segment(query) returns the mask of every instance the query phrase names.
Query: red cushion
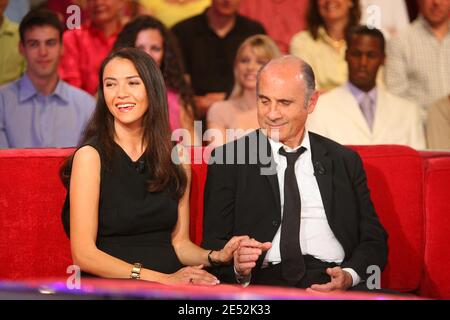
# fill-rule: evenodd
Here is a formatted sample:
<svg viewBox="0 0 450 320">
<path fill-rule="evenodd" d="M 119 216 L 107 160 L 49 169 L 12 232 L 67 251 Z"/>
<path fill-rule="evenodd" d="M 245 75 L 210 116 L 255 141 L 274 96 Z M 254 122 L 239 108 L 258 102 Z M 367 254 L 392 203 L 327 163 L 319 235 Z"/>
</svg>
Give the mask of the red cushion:
<svg viewBox="0 0 450 320">
<path fill-rule="evenodd" d="M 379 145 L 377 146 L 350 146 L 359 153 L 363 161 L 367 176 L 368 184 L 374 206 L 381 222 L 389 234 L 388 244 L 389 248 L 388 263 L 382 277 L 382 286 L 401 291 L 412 291 L 418 289 L 423 266 L 424 219 L 423 214 L 423 167 L 422 160 L 418 152 L 408 147 L 391 145 Z"/>
<path fill-rule="evenodd" d="M 420 292 L 424 295 L 436 298 L 441 298 L 450 299 L 450 274 L 447 269 L 450 264 L 450 252 L 449 248 L 450 222 L 450 157 L 447 153 L 447 157 L 428 159 L 425 180 L 425 201 L 426 219 L 425 223 L 426 229 L 425 233 L 426 237 L 425 258 L 425 271 Z"/>
<path fill-rule="evenodd" d="M 361 155 L 368 178 L 368 182 L 375 208 L 383 225 L 389 233 L 389 251 L 388 264 L 382 278 L 383 286 L 402 291 L 412 291 L 418 289 L 423 266 L 423 243 L 424 239 L 423 220 L 423 204 L 422 187 L 423 171 L 422 160 L 418 152 L 408 147 L 380 145 L 381 146 L 350 146 Z M 200 243 L 202 236 L 203 208 L 203 192 L 207 169 L 206 165 L 194 164 L 192 168 L 193 174 L 191 201 L 191 234 L 195 243 Z"/>
<path fill-rule="evenodd" d="M 69 241 L 64 233 L 61 221 L 61 211 L 65 196 L 65 190 L 58 176 L 59 167 L 64 159 L 72 150 L 68 149 L 40 150 L 33 150 L 1 150 L 0 156 L 0 278 L 18 279 L 66 275 L 66 269 L 71 263 L 71 258 Z"/>
</svg>

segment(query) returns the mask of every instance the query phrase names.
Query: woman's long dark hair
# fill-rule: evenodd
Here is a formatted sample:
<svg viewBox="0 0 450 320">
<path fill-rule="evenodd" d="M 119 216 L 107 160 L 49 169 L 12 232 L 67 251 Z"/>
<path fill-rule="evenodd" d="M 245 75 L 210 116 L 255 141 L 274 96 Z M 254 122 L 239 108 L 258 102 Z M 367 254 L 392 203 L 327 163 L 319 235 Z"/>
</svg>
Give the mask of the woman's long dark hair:
<svg viewBox="0 0 450 320">
<path fill-rule="evenodd" d="M 114 45 L 113 50 L 126 47 L 135 47 L 136 40 L 139 32 L 144 30 L 151 29 L 158 30 L 163 38 L 163 58 L 160 67 L 167 86 L 177 91 L 182 101 L 182 106 L 189 116 L 195 117 L 195 105 L 193 91 L 190 85 L 185 78 L 185 70 L 176 37 L 173 34 L 164 24 L 155 18 L 147 15 L 141 15 L 126 24 L 120 33 Z"/>
<path fill-rule="evenodd" d="M 114 139 L 115 133 L 113 116 L 109 111 L 104 97 L 103 86 L 103 75 L 105 67 L 111 60 L 118 58 L 126 59 L 132 62 L 144 84 L 147 93 L 149 104 L 148 110 L 143 117 L 143 142 L 147 146 L 145 152 L 145 160 L 151 174 L 148 184 L 148 192 L 155 192 L 169 190 L 175 199 L 180 199 L 186 188 L 187 179 L 186 174 L 182 167 L 173 163 L 171 157 L 173 145 L 171 141 L 171 133 L 168 114 L 166 90 L 164 80 L 160 70 L 151 57 L 141 50 L 133 48 L 125 48 L 112 52 L 102 63 L 99 74 L 99 87 L 96 107 L 83 135 L 80 146 L 94 137 L 98 137 L 104 152 L 104 158 L 102 164 L 108 168 L 114 151 Z M 61 170 L 61 177 L 66 186 L 68 186 L 73 158 L 73 156 L 66 161 Z"/>
<path fill-rule="evenodd" d="M 315 40 L 318 36 L 318 31 L 319 27 L 325 25 L 324 21 L 319 12 L 318 0 L 310 0 L 308 8 L 307 17 L 308 29 Z M 352 28 L 360 24 L 361 13 L 360 2 L 359 0 L 352 0 L 353 5 L 350 9 L 349 14 L 349 20 L 345 31 L 345 35 Z"/>
</svg>

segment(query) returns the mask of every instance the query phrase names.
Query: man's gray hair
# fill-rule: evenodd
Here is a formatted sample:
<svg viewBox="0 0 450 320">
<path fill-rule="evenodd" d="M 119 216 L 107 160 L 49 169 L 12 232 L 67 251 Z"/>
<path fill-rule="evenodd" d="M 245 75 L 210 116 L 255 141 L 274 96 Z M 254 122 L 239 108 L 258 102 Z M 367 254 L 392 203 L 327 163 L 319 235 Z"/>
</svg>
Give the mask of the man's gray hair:
<svg viewBox="0 0 450 320">
<path fill-rule="evenodd" d="M 279 61 L 288 59 L 293 60 L 297 60 L 300 64 L 300 75 L 304 82 L 305 91 L 304 92 L 304 105 L 306 109 L 309 102 L 316 89 L 315 80 L 315 75 L 313 70 L 311 66 L 306 62 L 302 59 L 291 55 L 286 55 L 272 60 L 261 67 L 257 74 L 257 87 L 256 85 L 257 92 L 257 96 L 259 96 L 259 87 L 260 77 L 262 73 L 271 62 L 276 63 Z"/>
<path fill-rule="evenodd" d="M 303 78 L 305 87 L 305 90 L 304 101 L 305 106 L 306 108 L 312 96 L 315 91 L 315 76 L 312 68 L 308 63 L 303 60 L 302 59 L 301 70 L 301 74 Z"/>
</svg>

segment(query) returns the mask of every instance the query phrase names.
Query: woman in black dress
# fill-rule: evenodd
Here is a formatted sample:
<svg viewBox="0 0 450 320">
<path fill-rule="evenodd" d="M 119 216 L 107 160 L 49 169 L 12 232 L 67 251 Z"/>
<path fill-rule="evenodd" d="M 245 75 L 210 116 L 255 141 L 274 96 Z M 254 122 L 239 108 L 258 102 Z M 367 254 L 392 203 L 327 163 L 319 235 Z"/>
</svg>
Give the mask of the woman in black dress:
<svg viewBox="0 0 450 320">
<path fill-rule="evenodd" d="M 190 168 L 187 164 L 177 165 L 184 157 L 182 148 L 171 143 L 166 94 L 163 77 L 157 65 L 146 53 L 137 49 L 127 48 L 111 53 L 101 65 L 97 107 L 87 127 L 81 145 L 63 168 L 63 175 L 69 188 L 63 212 L 63 224 L 71 240 L 72 258 L 84 273 L 107 278 L 133 278 L 169 284 L 189 283 L 211 285 L 218 284 L 217 278 L 205 271 L 202 267 L 217 263 L 227 263 L 232 260 L 234 251 L 243 237 L 235 237 L 220 251 L 205 250 L 192 243 L 189 238 L 189 200 Z"/>
</svg>

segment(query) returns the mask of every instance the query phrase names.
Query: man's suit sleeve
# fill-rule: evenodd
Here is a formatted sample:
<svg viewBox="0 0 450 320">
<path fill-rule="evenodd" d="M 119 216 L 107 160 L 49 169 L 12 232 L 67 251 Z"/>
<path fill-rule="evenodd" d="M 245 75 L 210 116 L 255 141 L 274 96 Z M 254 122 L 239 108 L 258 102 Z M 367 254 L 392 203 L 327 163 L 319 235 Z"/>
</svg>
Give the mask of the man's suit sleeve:
<svg viewBox="0 0 450 320">
<path fill-rule="evenodd" d="M 354 269 L 358 274 L 362 280 L 366 280 L 367 276 L 367 268 L 372 265 L 379 266 L 382 271 L 386 265 L 388 252 L 387 241 L 387 234 L 379 220 L 370 197 L 370 193 L 367 185 L 367 181 L 361 158 L 356 152 L 352 152 L 351 159 L 347 160 L 348 171 L 351 176 L 354 190 L 358 204 L 359 212 L 359 243 L 353 251 L 350 258 L 345 260 L 341 267 Z"/>
<path fill-rule="evenodd" d="M 204 196 L 203 240 L 202 244 L 202 248 L 218 250 L 222 248 L 233 235 L 234 225 L 236 183 L 236 173 L 237 169 L 235 165 L 217 164 L 209 164 Z M 227 266 L 211 268 L 211 272 L 218 276 L 221 281 L 226 282 L 236 282 L 232 264 Z M 215 151 L 212 155 L 214 158 Z"/>
</svg>

